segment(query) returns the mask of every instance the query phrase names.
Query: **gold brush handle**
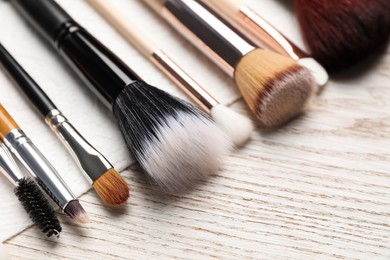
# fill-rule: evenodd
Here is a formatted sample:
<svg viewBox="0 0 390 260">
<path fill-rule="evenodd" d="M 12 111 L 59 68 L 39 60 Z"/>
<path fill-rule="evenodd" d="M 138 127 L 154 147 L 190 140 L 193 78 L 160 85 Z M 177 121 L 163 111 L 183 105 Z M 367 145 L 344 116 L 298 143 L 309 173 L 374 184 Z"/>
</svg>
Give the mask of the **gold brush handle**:
<svg viewBox="0 0 390 260">
<path fill-rule="evenodd" d="M 14 129 L 18 129 L 19 127 L 18 125 L 5 108 L 0 104 L 0 141 L 3 142 L 8 133 Z"/>
</svg>

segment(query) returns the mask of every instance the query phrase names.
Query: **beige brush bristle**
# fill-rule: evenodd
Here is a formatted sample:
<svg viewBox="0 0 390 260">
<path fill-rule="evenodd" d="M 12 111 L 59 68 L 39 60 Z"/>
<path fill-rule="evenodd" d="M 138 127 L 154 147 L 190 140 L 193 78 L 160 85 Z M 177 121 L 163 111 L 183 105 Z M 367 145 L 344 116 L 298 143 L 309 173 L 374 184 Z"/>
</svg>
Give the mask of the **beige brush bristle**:
<svg viewBox="0 0 390 260">
<path fill-rule="evenodd" d="M 262 124 L 266 127 L 277 127 L 301 113 L 305 105 L 310 98 L 316 87 L 314 79 L 310 71 L 288 58 L 272 52 L 260 49 L 255 49 L 242 58 L 236 67 L 234 76 L 236 83 L 239 87 L 243 96 L 250 108 L 257 116 Z"/>
<path fill-rule="evenodd" d="M 112 205 L 119 205 L 125 203 L 129 197 L 129 189 L 128 185 L 121 175 L 113 168 L 111 168 L 98 178 L 93 184 L 93 186 L 98 194 L 105 203 Z"/>
</svg>

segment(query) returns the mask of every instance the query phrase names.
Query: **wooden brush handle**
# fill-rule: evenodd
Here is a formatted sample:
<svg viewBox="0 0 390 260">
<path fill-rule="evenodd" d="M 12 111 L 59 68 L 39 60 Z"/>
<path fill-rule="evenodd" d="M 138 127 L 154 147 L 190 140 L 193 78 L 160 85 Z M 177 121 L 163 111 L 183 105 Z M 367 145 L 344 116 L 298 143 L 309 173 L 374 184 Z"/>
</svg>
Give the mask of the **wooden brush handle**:
<svg viewBox="0 0 390 260">
<path fill-rule="evenodd" d="M 144 34 L 141 30 L 140 30 L 127 19 L 125 14 L 122 14 L 119 10 L 114 7 L 110 1 L 104 0 L 87 0 L 87 2 L 105 18 L 115 28 L 120 32 L 120 34 L 145 56 L 149 58 L 154 54 L 157 49 L 152 43 Z M 159 1 L 153 0 L 157 2 Z"/>
<path fill-rule="evenodd" d="M 11 130 L 16 129 L 20 128 L 19 127 L 18 125 L 4 107 L 0 104 L 0 141 L 3 142 L 5 138 Z"/>
<path fill-rule="evenodd" d="M 161 13 L 162 10 L 165 2 L 165 0 L 143 0 L 143 2 L 144 2 L 155 11 L 158 13 Z"/>
</svg>

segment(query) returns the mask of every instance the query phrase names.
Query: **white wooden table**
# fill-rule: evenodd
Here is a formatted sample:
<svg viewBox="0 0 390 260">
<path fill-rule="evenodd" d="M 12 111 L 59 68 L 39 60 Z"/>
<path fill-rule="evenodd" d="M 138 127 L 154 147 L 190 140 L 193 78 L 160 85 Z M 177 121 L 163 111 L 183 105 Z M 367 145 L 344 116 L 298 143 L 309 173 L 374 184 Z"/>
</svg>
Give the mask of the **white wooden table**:
<svg viewBox="0 0 390 260">
<path fill-rule="evenodd" d="M 62 215 L 63 231 L 60 239 L 45 239 L 35 226 L 28 229 L 5 242 L 6 247 L 14 259 L 243 259 L 305 259 L 312 258 L 390 259 L 390 49 L 377 60 L 333 79 L 313 101 L 306 114 L 279 130 L 268 132 L 257 129 L 246 147 L 231 154 L 219 174 L 188 193 L 178 196 L 164 194 L 149 184 L 134 165 L 123 173 L 132 188 L 132 197 L 124 207 L 112 208 L 103 206 L 93 190 L 79 197 L 91 217 L 91 223 L 84 226 L 75 225 Z M 232 106 L 241 112 L 248 113 L 240 98 Z M 360 69 L 369 65 L 369 69 Z"/>
</svg>

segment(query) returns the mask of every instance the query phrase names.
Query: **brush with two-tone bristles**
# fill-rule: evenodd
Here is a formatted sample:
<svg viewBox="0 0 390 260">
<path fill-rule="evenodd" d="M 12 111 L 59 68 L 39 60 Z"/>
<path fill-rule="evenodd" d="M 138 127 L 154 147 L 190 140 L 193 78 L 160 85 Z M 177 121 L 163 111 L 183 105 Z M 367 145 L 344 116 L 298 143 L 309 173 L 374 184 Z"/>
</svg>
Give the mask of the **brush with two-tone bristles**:
<svg viewBox="0 0 390 260">
<path fill-rule="evenodd" d="M 390 1 L 386 0 L 309 0 L 294 0 L 294 5 L 302 32 L 311 51 L 313 56 L 330 71 L 333 72 L 350 67 L 383 47 L 389 41 L 390 31 Z"/>
<path fill-rule="evenodd" d="M 193 187 L 195 182 L 217 172 L 224 157 L 231 148 L 231 144 L 226 134 L 204 113 L 187 102 L 172 96 L 165 92 L 147 84 L 122 61 L 100 42 L 79 25 L 53 0 L 16 0 L 11 1 L 29 21 L 33 23 L 65 58 L 71 66 L 88 84 L 97 95 L 114 113 L 128 147 L 142 167 L 157 184 L 169 191 L 176 192 Z"/>
<path fill-rule="evenodd" d="M 87 2 L 92 6 L 109 22 L 120 32 L 122 36 L 136 48 L 148 59 L 167 76 L 197 104 L 201 108 L 212 116 L 214 120 L 231 138 L 236 146 L 240 146 L 248 140 L 253 129 L 253 124 L 249 119 L 237 113 L 233 110 L 225 106 L 219 102 L 212 96 L 184 71 L 167 55 L 161 50 L 149 39 L 123 14 L 108 1 L 104 0 L 88 0 Z"/>
<path fill-rule="evenodd" d="M 19 160 L 38 184 L 62 210 L 74 220 L 80 223 L 88 223 L 88 216 L 79 202 L 54 168 L 46 158 L 41 153 L 32 142 L 19 127 L 15 121 L 0 103 L 0 142 L 3 142 L 6 146 Z"/>
<path fill-rule="evenodd" d="M 9 151 L 7 147 L 2 142 L 0 145 L 0 170 L 15 187 L 14 193 L 34 224 L 45 234 L 49 237 L 53 235 L 59 237 L 62 228 L 54 210 L 42 192 L 37 185 L 32 179 L 24 177 Z"/>
<path fill-rule="evenodd" d="M 328 81 L 329 76 L 324 68 L 320 64 L 283 35 L 257 13 L 239 0 L 200 0 L 211 8 L 229 22 L 243 34 L 251 40 L 258 46 L 265 49 L 270 50 L 293 59 L 299 64 L 309 69 L 313 74 L 317 84 L 320 86 L 324 86 Z"/>
<path fill-rule="evenodd" d="M 280 126 L 301 113 L 305 105 L 315 90 L 315 81 L 311 73 L 308 69 L 301 66 L 291 59 L 275 53 L 256 47 L 242 35 L 238 33 L 225 21 L 199 0 L 142 0 L 147 4 L 204 53 L 230 76 L 234 79 L 250 109 L 255 113 L 263 126 L 272 128 Z"/>
<path fill-rule="evenodd" d="M 113 205 L 117 205 L 125 203 L 129 197 L 129 189 L 126 182 L 105 157 L 84 139 L 72 125 L 62 114 L 55 105 L 40 87 L 0 43 L 0 63 L 3 67 L 35 106 L 40 113 L 47 124 L 52 129 L 67 148 L 88 180 L 95 189 L 98 194 L 105 203 Z"/>
</svg>

